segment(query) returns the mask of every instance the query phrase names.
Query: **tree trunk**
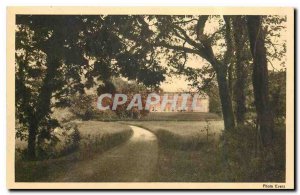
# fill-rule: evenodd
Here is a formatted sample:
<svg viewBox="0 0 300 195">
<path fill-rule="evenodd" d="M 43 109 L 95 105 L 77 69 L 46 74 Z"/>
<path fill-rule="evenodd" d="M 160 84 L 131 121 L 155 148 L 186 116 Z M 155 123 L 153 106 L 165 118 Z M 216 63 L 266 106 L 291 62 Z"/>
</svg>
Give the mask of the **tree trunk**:
<svg viewBox="0 0 300 195">
<path fill-rule="evenodd" d="M 228 84 L 229 94 L 232 99 L 233 95 L 233 66 L 234 62 L 233 58 L 234 54 L 234 47 L 232 31 L 232 16 L 224 16 L 225 23 L 226 27 L 225 40 L 227 46 L 227 50 L 224 57 L 224 63 L 227 67 L 228 64 L 227 72 L 228 70 Z"/>
<path fill-rule="evenodd" d="M 36 140 L 37 130 L 37 126 L 35 122 L 36 121 L 30 121 L 29 130 L 29 134 L 27 143 L 28 145 L 28 149 L 27 153 L 29 161 L 30 160 L 35 160 L 36 158 Z"/>
<path fill-rule="evenodd" d="M 37 111 L 34 113 L 30 113 L 33 115 L 32 116 L 29 122 L 29 127 L 28 148 L 28 159 L 33 160 L 37 159 L 36 158 L 36 148 L 37 144 L 36 137 L 38 132 L 38 128 L 41 122 L 51 110 L 51 107 L 50 109 L 52 95 L 54 88 L 54 81 L 56 74 L 57 76 L 57 71 L 60 64 L 59 60 L 55 58 L 53 59 L 49 57 L 48 58 L 48 66 L 46 75 L 43 81 L 43 84 L 40 90 L 38 101 L 36 108 Z"/>
<path fill-rule="evenodd" d="M 221 102 L 223 116 L 224 122 L 225 130 L 229 130 L 234 128 L 235 127 L 233 110 L 232 105 L 232 103 L 228 86 L 228 83 L 226 77 L 227 71 L 222 70 L 218 70 L 216 76 L 217 74 L 217 79 L 219 91 L 219 94 Z"/>
<path fill-rule="evenodd" d="M 246 46 L 246 28 L 245 20 L 240 16 L 234 16 L 233 19 L 233 30 L 235 47 L 236 57 L 236 67 L 235 71 L 236 75 L 236 80 L 235 89 L 234 91 L 235 97 L 234 99 L 236 103 L 236 118 L 237 124 L 244 124 L 245 119 L 246 107 L 246 100 L 245 93 L 247 78 L 247 69 L 246 71 L 247 65 L 247 58 L 246 53 L 248 52 Z"/>
<path fill-rule="evenodd" d="M 61 64 L 59 59 L 55 57 L 52 57 L 51 54 L 48 54 L 47 61 L 48 65 L 47 70 L 45 77 L 43 81 L 43 85 L 41 87 L 38 99 L 37 107 L 37 111 L 36 115 L 38 124 L 51 110 L 51 102 L 52 94 L 54 90 L 56 83 L 54 79 L 57 74 L 59 66 Z"/>
<path fill-rule="evenodd" d="M 228 84 L 229 94 L 232 99 L 233 95 L 233 63 L 231 63 L 228 68 Z"/>
<path fill-rule="evenodd" d="M 261 16 L 247 16 L 247 22 L 248 32 L 250 43 L 251 52 L 253 57 L 253 83 L 255 103 L 257 114 L 257 119 L 260 131 L 262 144 L 265 147 L 271 147 L 273 140 L 273 129 L 274 125 L 272 112 L 270 110 L 268 92 L 268 72 L 267 65 L 266 50 L 264 40 L 265 37 L 264 32 L 261 26 Z"/>
</svg>

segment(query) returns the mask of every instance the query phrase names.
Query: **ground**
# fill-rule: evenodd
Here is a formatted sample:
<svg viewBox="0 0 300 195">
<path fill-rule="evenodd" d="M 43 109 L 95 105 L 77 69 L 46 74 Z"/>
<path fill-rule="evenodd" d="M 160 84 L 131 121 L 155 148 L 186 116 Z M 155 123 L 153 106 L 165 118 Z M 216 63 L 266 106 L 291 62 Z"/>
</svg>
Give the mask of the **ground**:
<svg viewBox="0 0 300 195">
<path fill-rule="evenodd" d="M 284 180 L 284 162 L 274 170 L 262 170 L 256 155 L 253 152 L 253 141 L 248 141 L 254 138 L 250 131 L 243 128 L 236 133 L 237 139 L 230 140 L 232 148 L 228 148 L 233 152 L 229 153 L 230 159 L 223 158 L 224 154 L 221 138 L 224 126 L 222 120 L 207 120 L 207 116 L 198 121 L 193 120 L 200 115 L 197 112 L 190 121 L 184 120 L 133 121 L 119 121 L 111 122 L 89 121 L 83 121 L 78 123 L 78 127 L 82 138 L 80 144 L 79 150 L 68 155 L 55 159 L 51 159 L 40 161 L 28 162 L 20 160 L 16 160 L 16 181 L 29 182 L 27 181 L 50 182 L 161 182 L 219 182 L 230 181 L 234 182 L 239 181 L 271 181 L 275 178 L 277 182 Z M 284 152 L 279 153 L 278 162 L 281 162 L 284 157 Z M 265 178 L 266 171 L 272 171 L 267 173 L 273 178 Z M 161 114 L 155 113 L 156 116 L 166 117 Z M 284 145 L 284 143 L 279 142 L 279 146 Z M 180 115 L 183 113 L 174 113 Z M 284 151 L 282 147 L 280 151 Z"/>
</svg>

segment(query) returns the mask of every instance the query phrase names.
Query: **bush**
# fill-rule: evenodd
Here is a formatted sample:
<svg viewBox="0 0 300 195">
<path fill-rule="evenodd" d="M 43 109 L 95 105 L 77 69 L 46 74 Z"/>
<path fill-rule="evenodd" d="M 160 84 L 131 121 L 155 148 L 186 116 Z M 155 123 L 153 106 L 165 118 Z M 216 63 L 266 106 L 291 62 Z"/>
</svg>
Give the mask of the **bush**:
<svg viewBox="0 0 300 195">
<path fill-rule="evenodd" d="M 272 108 L 273 114 L 275 118 L 278 122 L 283 122 L 285 121 L 286 113 L 286 87 L 285 83 L 286 79 L 286 72 L 284 71 L 280 72 L 271 72 L 269 75 L 269 81 L 270 101 L 270 107 Z"/>
<path fill-rule="evenodd" d="M 229 131 L 224 132 L 221 139 L 222 141 L 218 147 L 216 153 L 216 164 L 212 167 L 215 177 L 214 181 L 224 177 L 223 181 L 230 182 L 284 182 L 285 178 L 285 128 L 277 127 L 274 132 L 275 132 L 274 146 L 273 150 L 263 151 L 259 143 L 258 136 L 254 127 L 250 125 L 243 125 Z M 274 156 L 271 162 L 269 157 L 272 152 Z"/>
<path fill-rule="evenodd" d="M 70 124 L 68 124 L 64 126 L 55 128 L 54 130 L 50 132 L 51 139 L 40 139 L 38 144 L 36 154 L 37 152 L 37 160 L 41 160 L 48 159 L 58 158 L 62 156 L 67 155 L 79 149 L 81 137 L 78 129 L 76 124 L 68 123 Z M 27 148 L 23 149 L 19 148 L 16 149 L 17 157 L 24 160 L 28 159 L 27 158 Z"/>
<path fill-rule="evenodd" d="M 76 124 L 68 124 L 66 128 L 66 132 L 65 130 L 63 133 L 64 138 L 63 136 L 64 141 L 63 145 L 58 153 L 59 156 L 63 156 L 71 153 L 79 149 L 80 145 L 81 138 L 80 133 Z"/>
<path fill-rule="evenodd" d="M 96 111 L 96 97 L 91 95 L 81 94 L 82 95 L 74 96 L 71 100 L 71 105 L 70 109 L 72 113 L 83 120 L 88 120 L 92 119 L 93 116 Z"/>
</svg>

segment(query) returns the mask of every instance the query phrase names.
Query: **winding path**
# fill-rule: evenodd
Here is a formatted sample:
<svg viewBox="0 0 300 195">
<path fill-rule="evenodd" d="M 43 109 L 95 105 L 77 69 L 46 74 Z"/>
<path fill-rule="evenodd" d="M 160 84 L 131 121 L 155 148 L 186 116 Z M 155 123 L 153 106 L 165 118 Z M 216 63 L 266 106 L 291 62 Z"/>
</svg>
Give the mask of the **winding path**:
<svg viewBox="0 0 300 195">
<path fill-rule="evenodd" d="M 134 126 L 130 126 L 133 131 L 133 135 L 127 142 L 108 151 L 102 154 L 97 155 L 92 159 L 81 161 L 73 165 L 64 176 L 55 180 L 58 182 L 147 182 L 152 181 L 155 176 L 157 166 L 158 148 L 157 138 L 154 134 L 142 128 Z"/>
</svg>

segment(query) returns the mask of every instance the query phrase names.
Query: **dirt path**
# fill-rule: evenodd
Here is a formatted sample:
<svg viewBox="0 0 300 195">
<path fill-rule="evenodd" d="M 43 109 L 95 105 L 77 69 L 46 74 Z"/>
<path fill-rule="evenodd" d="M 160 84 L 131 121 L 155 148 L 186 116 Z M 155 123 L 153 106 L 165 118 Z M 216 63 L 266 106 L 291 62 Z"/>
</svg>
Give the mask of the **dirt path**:
<svg viewBox="0 0 300 195">
<path fill-rule="evenodd" d="M 130 126 L 133 131 L 133 135 L 127 142 L 108 151 L 102 154 L 97 155 L 92 159 L 81 161 L 70 167 L 66 174 L 62 177 L 56 179 L 55 182 L 145 182 L 152 181 L 155 176 L 157 165 L 158 149 L 158 145 L 156 137 L 153 133 L 139 127 L 134 126 Z"/>
</svg>

